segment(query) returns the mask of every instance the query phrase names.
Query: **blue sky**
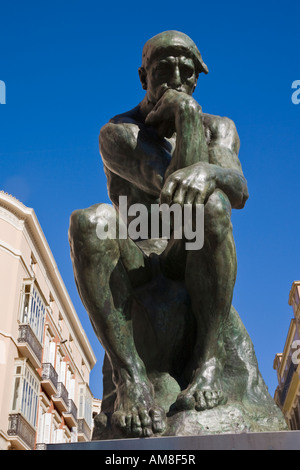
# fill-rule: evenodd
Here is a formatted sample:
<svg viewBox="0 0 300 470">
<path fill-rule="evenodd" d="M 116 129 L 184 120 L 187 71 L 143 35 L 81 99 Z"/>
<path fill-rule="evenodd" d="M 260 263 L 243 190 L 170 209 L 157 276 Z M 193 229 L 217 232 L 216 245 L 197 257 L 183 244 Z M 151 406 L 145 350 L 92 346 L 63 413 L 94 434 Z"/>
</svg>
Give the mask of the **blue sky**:
<svg viewBox="0 0 300 470">
<path fill-rule="evenodd" d="M 238 258 L 238 272 L 233 301 L 253 341 L 262 374 L 272 395 L 276 386 L 276 374 L 272 367 L 275 354 L 282 351 L 292 313 L 287 298 L 293 281 L 300 278 L 299 232 L 300 106 L 292 103 L 292 81 L 300 79 L 299 55 L 300 33 L 299 23 L 300 3 L 288 1 L 225 1 L 183 3 L 178 1 L 122 2 L 52 0 L 51 2 L 31 1 L 0 2 L 0 79 L 6 83 L 6 105 L 0 105 L 0 188 L 10 193 L 35 210 L 72 300 L 98 359 L 91 376 L 91 388 L 96 398 L 102 395 L 101 371 L 103 355 L 76 290 L 69 253 L 67 234 L 70 214 L 74 209 L 87 207 L 98 202 L 108 202 L 105 177 L 98 149 L 98 132 L 111 116 L 135 106 L 144 96 L 138 77 L 142 48 L 146 40 L 164 30 L 177 29 L 191 36 L 198 46 L 209 69 L 209 74 L 200 76 L 195 96 L 205 112 L 229 117 L 234 120 L 241 140 L 240 158 L 249 186 L 250 197 L 244 209 L 233 213 L 233 222 Z"/>
</svg>

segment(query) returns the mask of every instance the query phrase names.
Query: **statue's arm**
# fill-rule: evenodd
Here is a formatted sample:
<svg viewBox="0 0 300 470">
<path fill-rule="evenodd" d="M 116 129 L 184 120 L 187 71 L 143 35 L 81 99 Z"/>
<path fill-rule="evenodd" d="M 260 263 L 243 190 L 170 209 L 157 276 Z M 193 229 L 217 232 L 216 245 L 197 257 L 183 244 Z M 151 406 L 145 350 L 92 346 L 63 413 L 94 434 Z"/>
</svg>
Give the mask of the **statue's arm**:
<svg viewBox="0 0 300 470">
<path fill-rule="evenodd" d="M 202 154 L 195 151 L 194 156 L 196 163 L 185 165 L 184 159 L 181 159 L 181 167 L 170 174 L 166 180 L 161 193 L 161 201 L 170 205 L 173 203 L 185 204 L 190 203 L 205 204 L 209 197 L 216 189 L 220 189 L 227 195 L 232 207 L 238 209 L 243 208 L 248 197 L 247 182 L 243 174 L 240 162 L 238 158 L 239 144 L 239 139 L 233 122 L 226 118 L 221 118 L 214 116 L 204 115 L 204 123 L 208 137 L 208 152 L 209 162 L 201 160 Z"/>
<path fill-rule="evenodd" d="M 99 142 L 100 152 L 105 166 L 112 172 L 120 176 L 147 193 L 156 197 L 159 197 L 163 184 L 163 178 L 171 157 L 170 150 L 159 142 L 157 136 L 152 136 L 145 128 L 145 126 L 131 122 L 126 122 L 118 123 L 110 122 L 101 129 L 99 137 Z"/>
<path fill-rule="evenodd" d="M 210 164 L 214 165 L 216 177 L 216 187 L 222 190 L 228 197 L 233 208 L 239 209 L 244 207 L 249 195 L 248 193 L 247 182 L 244 176 L 238 155 L 240 146 L 240 142 L 236 127 L 233 121 L 227 118 L 213 117 L 208 117 L 207 115 L 203 118 L 210 120 L 209 125 L 210 141 L 208 147 Z"/>
<path fill-rule="evenodd" d="M 194 201 L 204 204 L 212 192 L 216 188 L 222 189 L 229 199 L 233 208 L 242 208 L 248 197 L 247 183 L 243 175 L 238 157 L 239 145 L 239 138 L 234 123 L 230 119 L 201 113 L 201 107 L 190 95 L 174 90 L 167 90 L 146 119 L 146 124 L 156 127 L 161 135 L 165 131 L 169 132 L 168 128 L 172 122 L 177 135 L 176 140 L 176 147 L 165 175 L 165 183 L 162 189 L 161 200 L 170 203 L 190 203 Z"/>
</svg>

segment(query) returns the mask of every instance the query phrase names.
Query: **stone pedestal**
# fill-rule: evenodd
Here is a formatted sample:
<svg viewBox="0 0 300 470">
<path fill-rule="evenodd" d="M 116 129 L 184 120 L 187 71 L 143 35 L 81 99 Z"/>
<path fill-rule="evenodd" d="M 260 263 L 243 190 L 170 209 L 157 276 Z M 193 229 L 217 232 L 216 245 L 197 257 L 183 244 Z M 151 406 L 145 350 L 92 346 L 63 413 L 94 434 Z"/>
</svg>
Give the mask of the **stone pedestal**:
<svg viewBox="0 0 300 470">
<path fill-rule="evenodd" d="M 271 432 L 230 434 L 197 436 L 167 437 L 135 439 L 128 439 L 101 441 L 81 442 L 66 444 L 51 444 L 47 445 L 47 450 L 87 450 L 114 451 L 155 451 L 160 454 L 165 451 L 173 451 L 175 455 L 182 454 L 186 451 L 215 450 L 300 450 L 300 431 L 284 431 L 280 432 Z M 118 452 L 118 456 L 122 455 Z"/>
</svg>

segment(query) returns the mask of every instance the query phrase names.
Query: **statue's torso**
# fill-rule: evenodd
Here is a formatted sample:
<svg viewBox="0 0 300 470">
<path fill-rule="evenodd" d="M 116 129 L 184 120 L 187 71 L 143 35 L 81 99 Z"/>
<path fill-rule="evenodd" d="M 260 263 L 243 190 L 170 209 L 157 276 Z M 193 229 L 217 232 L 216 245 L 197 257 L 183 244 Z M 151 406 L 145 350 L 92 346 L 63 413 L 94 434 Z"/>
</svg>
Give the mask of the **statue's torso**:
<svg viewBox="0 0 300 470">
<path fill-rule="evenodd" d="M 142 190 L 132 183 L 111 171 L 104 165 L 104 169 L 107 179 L 108 193 L 111 200 L 115 207 L 118 208 L 119 196 L 127 196 L 128 206 L 137 203 L 141 203 L 148 207 L 152 204 L 158 203 L 158 198 Z M 208 149 L 223 140 L 226 144 L 226 140 L 231 137 L 232 128 L 231 124 L 233 124 L 231 120 L 227 118 L 203 113 L 203 123 L 206 141 Z M 137 135 L 141 127 L 150 139 L 156 139 L 154 130 L 145 126 L 143 117 L 142 117 L 138 106 L 130 111 L 116 116 L 109 121 L 117 125 L 125 124 L 133 128 Z M 165 151 L 161 154 L 161 158 L 166 160 L 165 164 L 168 166 L 176 145 L 176 134 L 169 139 L 160 139 L 159 145 L 163 146 Z M 223 166 L 220 155 L 210 154 L 210 163 Z"/>
</svg>

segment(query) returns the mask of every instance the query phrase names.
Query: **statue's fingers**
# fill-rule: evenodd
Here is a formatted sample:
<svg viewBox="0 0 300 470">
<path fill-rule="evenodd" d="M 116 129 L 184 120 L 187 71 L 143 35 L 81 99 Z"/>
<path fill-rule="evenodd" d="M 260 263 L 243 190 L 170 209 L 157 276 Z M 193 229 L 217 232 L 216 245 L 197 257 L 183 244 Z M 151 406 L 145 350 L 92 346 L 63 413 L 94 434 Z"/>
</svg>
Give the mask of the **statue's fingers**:
<svg viewBox="0 0 300 470">
<path fill-rule="evenodd" d="M 175 190 L 174 191 L 173 195 L 172 202 L 176 204 L 180 204 L 182 207 L 185 202 L 186 196 L 186 195 L 188 192 L 188 188 L 183 186 L 184 185 L 181 184 L 177 185 Z"/>
<path fill-rule="evenodd" d="M 149 113 L 146 117 L 145 121 L 146 125 L 153 125 L 155 124 L 161 120 L 160 115 L 161 112 L 160 107 L 160 102 L 158 102 L 155 106 Z"/>
<path fill-rule="evenodd" d="M 197 191 L 193 189 L 189 189 L 186 193 L 185 195 L 185 199 L 184 204 L 188 204 L 192 205 L 195 204 L 195 200 L 197 196 Z"/>
<path fill-rule="evenodd" d="M 154 126 L 157 123 L 158 119 L 156 113 L 153 111 L 151 111 L 147 116 L 145 120 L 145 124 L 150 126 Z"/>
<path fill-rule="evenodd" d="M 198 190 L 194 198 L 193 204 L 195 205 L 198 204 L 204 204 L 205 200 L 205 193 L 201 191 L 201 192 Z"/>
<path fill-rule="evenodd" d="M 169 205 L 172 203 L 173 199 L 173 195 L 177 187 L 178 183 L 176 180 L 172 179 L 168 180 L 167 181 L 162 190 L 160 200 L 161 204 L 165 203 Z"/>
</svg>

